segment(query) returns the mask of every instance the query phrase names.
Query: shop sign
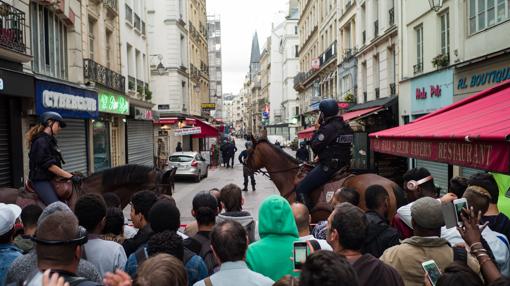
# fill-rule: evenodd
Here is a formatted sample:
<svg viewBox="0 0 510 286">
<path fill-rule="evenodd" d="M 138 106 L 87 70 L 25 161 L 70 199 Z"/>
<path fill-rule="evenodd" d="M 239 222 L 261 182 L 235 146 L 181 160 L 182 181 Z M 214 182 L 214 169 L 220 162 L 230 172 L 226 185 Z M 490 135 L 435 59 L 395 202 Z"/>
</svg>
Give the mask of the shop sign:
<svg viewBox="0 0 510 286">
<path fill-rule="evenodd" d="M 191 128 L 185 128 L 175 129 L 175 136 L 183 136 L 187 135 L 200 134 L 201 132 L 201 127 L 193 127 Z"/>
<path fill-rule="evenodd" d="M 453 70 L 449 69 L 435 72 L 428 75 L 422 76 L 412 80 L 410 85 L 411 91 L 411 114 L 425 114 L 439 109 L 445 106 L 453 103 Z"/>
<path fill-rule="evenodd" d="M 139 120 L 153 120 L 154 118 L 154 114 L 152 110 L 150 109 L 143 108 L 137 107 L 133 107 L 133 109 L 132 110 L 134 119 Z"/>
<path fill-rule="evenodd" d="M 201 107 L 203 111 L 215 110 L 216 108 L 216 104 L 214 103 L 203 103 L 202 102 Z"/>
<path fill-rule="evenodd" d="M 486 61 L 484 61 L 456 71 L 454 78 L 455 82 L 454 91 L 454 95 L 458 96 L 465 95 L 469 95 L 483 90 L 506 80 L 510 80 L 510 56 L 502 59 L 501 57 Z"/>
<path fill-rule="evenodd" d="M 34 76 L 30 75 L 20 72 L 12 71 L 5 69 L 0 68 L 0 94 L 3 94 L 11 96 L 28 97 L 33 98 L 34 94 Z"/>
<path fill-rule="evenodd" d="M 456 165 L 479 169 L 503 172 L 508 172 L 510 164 L 510 152 L 506 142 L 458 142 L 452 141 L 400 140 L 371 138 L 371 149 L 374 151 L 400 156 L 440 162 Z"/>
<path fill-rule="evenodd" d="M 129 103 L 124 96 L 117 94 L 110 93 L 102 91 L 98 94 L 99 98 L 99 110 L 100 112 L 129 115 Z"/>
<path fill-rule="evenodd" d="M 78 118 L 98 118 L 98 98 L 95 92 L 70 86 L 41 80 L 36 80 L 36 113 L 41 114 L 47 111 L 54 111 L 60 113 L 63 117 Z"/>
</svg>

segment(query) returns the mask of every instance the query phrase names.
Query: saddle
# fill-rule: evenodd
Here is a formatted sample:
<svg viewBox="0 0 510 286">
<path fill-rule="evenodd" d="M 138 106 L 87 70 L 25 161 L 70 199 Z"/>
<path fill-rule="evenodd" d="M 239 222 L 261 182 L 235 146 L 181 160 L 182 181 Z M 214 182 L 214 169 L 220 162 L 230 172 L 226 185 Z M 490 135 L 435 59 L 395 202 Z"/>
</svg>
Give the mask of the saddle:
<svg viewBox="0 0 510 286">
<path fill-rule="evenodd" d="M 71 199 L 73 192 L 73 185 L 71 180 L 69 179 L 58 177 L 56 177 L 50 181 L 56 193 L 58 198 L 63 201 L 68 201 Z M 35 190 L 31 181 L 27 180 L 25 183 L 25 190 L 30 193 L 37 194 Z"/>
</svg>

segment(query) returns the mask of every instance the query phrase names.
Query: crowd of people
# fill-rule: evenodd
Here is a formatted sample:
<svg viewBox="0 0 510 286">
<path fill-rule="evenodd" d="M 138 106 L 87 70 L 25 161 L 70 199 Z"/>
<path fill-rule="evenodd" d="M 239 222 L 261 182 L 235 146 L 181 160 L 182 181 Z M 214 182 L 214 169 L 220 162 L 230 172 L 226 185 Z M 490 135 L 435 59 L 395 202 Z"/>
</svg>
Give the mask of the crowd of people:
<svg viewBox="0 0 510 286">
<path fill-rule="evenodd" d="M 306 286 L 353 285 L 437 285 L 441 286 L 510 285 L 510 253 L 509 249 L 510 221 L 497 207 L 499 187 L 492 174 L 480 173 L 467 178 L 453 178 L 449 192 L 441 196 L 429 172 L 422 168 L 409 170 L 404 176 L 404 185 L 409 203 L 399 208 L 395 217 L 389 217 L 389 194 L 381 185 L 370 186 L 362 197 L 353 189 L 338 189 L 329 201 L 332 211 L 327 220 L 311 225 L 310 209 L 303 203 L 290 203 L 281 196 L 271 195 L 262 202 L 258 211 L 258 219 L 244 208 L 243 190 L 234 184 L 196 194 L 191 202 L 194 221 L 183 230 L 179 208 L 171 197 L 145 190 L 135 193 L 130 200 L 131 211 L 129 221 L 124 216 L 119 198 L 114 193 L 82 195 L 72 210 L 63 202 L 55 202 L 44 208 L 31 204 L 22 209 L 16 205 L 0 204 L 0 285 L 105 285 L 109 286 L 146 285 L 204 286 L 219 285 L 299 285 Z M 461 225 L 446 229 L 443 207 L 458 198 L 465 198 L 468 206 L 460 215 Z M 305 243 L 308 255 L 302 265 L 296 266 L 295 243 Z M 423 263 L 432 260 L 439 269 L 438 277 L 424 270 Z M 367 210 L 359 208 L 362 199 Z"/>
</svg>

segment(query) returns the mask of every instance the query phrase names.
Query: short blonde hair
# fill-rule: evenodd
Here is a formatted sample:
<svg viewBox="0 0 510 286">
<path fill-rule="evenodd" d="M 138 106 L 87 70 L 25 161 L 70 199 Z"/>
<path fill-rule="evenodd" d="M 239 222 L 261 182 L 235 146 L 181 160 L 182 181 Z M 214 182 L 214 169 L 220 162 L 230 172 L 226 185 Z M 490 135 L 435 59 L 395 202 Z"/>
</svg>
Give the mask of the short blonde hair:
<svg viewBox="0 0 510 286">
<path fill-rule="evenodd" d="M 136 286 L 188 286 L 188 278 L 183 263 L 172 255 L 161 253 L 150 258 L 143 262 L 139 268 L 134 284 Z"/>
</svg>

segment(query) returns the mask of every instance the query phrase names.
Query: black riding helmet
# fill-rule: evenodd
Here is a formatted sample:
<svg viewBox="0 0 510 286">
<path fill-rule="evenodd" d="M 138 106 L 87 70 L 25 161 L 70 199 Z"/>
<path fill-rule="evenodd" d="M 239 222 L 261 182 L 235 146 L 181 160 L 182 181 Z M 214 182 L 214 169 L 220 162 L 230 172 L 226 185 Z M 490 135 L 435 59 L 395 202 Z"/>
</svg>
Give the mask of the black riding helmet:
<svg viewBox="0 0 510 286">
<path fill-rule="evenodd" d="M 49 112 L 44 112 L 40 117 L 40 123 L 44 125 L 44 126 L 48 126 L 48 120 L 51 120 L 59 122 L 61 128 L 65 128 L 66 126 L 66 124 L 63 118 L 60 114 L 56 112 L 48 111 Z"/>
<path fill-rule="evenodd" d="M 322 100 L 319 105 L 319 109 L 323 114 L 325 118 L 338 115 L 339 109 L 339 108 L 337 104 L 337 101 L 333 99 L 324 99 L 326 100 Z"/>
</svg>

